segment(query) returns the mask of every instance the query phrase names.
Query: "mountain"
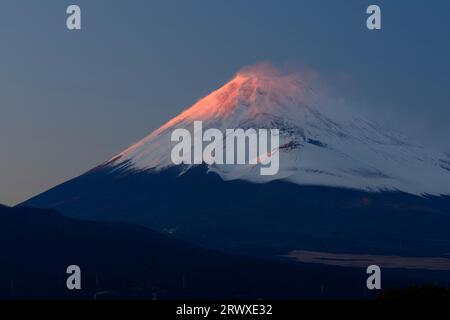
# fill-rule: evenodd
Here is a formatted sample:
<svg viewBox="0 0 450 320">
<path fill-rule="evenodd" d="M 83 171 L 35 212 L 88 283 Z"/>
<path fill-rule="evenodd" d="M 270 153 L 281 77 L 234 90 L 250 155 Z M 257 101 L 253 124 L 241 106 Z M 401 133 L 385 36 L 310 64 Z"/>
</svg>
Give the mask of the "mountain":
<svg viewBox="0 0 450 320">
<path fill-rule="evenodd" d="M 240 166 L 220 165 L 210 165 L 208 169 L 219 174 L 225 180 L 240 179 L 255 182 L 264 182 L 280 179 L 302 185 L 314 185 L 344 187 L 369 191 L 396 190 L 414 194 L 450 194 L 450 156 L 429 149 L 409 141 L 404 136 L 358 116 L 355 111 L 345 107 L 312 89 L 296 75 L 283 75 L 262 69 L 239 74 L 224 86 L 202 99 L 139 142 L 110 160 L 109 166 L 127 167 L 128 170 L 140 171 L 147 170 L 159 171 L 174 166 L 170 157 L 174 145 L 170 137 L 173 131 L 178 128 L 192 129 L 194 121 L 203 121 L 203 129 L 216 128 L 223 132 L 230 128 L 280 129 L 280 148 L 272 151 L 280 153 L 280 172 L 272 176 L 261 176 L 255 165 Z"/>
<path fill-rule="evenodd" d="M 226 254 L 202 249 L 138 226 L 126 223 L 96 222 L 67 218 L 52 210 L 0 207 L 0 299 L 35 298 L 93 299 L 95 294 L 98 298 L 155 298 L 159 299 L 178 298 L 329 298 L 373 297 L 370 293 L 365 293 L 361 288 L 365 275 L 364 270 L 356 268 L 351 270 L 281 261 L 277 262 Z M 69 291 L 66 287 L 66 268 L 73 263 L 81 267 L 81 291 Z M 388 275 L 385 285 L 399 288 L 412 283 L 410 279 Z M 330 274 L 339 275 L 334 278 Z"/>
<path fill-rule="evenodd" d="M 288 254 L 292 250 L 302 249 L 332 252 L 415 255 L 446 255 L 450 242 L 450 159 L 448 155 L 415 144 L 401 135 L 363 118 L 310 86 L 297 75 L 287 75 L 264 69 L 243 71 L 222 87 L 199 101 L 136 144 L 94 169 L 27 201 L 23 205 L 56 209 L 70 216 L 88 219 L 130 221 L 205 246 L 250 254 L 271 256 Z M 178 127 L 193 131 L 193 122 L 202 120 L 203 128 L 232 129 L 279 129 L 280 147 L 269 152 L 279 154 L 280 170 L 276 175 L 260 175 L 260 165 L 172 164 L 171 151 L 175 143 L 171 141 L 171 133 Z"/>
</svg>

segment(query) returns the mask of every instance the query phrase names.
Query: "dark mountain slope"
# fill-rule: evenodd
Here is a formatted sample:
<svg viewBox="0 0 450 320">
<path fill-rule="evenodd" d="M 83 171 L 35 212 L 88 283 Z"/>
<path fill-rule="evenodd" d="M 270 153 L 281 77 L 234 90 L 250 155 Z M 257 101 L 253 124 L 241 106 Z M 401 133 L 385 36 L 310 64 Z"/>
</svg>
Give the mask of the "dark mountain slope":
<svg viewBox="0 0 450 320">
<path fill-rule="evenodd" d="M 225 181 L 202 166 L 195 167 L 180 176 L 179 167 L 159 172 L 126 172 L 120 169 L 114 170 L 107 166 L 102 166 L 23 203 L 28 206 L 52 208 L 70 216 L 98 220 L 115 220 L 133 222 L 206 246 L 250 254 L 259 253 L 265 255 L 284 254 L 293 249 L 304 249 L 333 252 L 411 255 L 443 255 L 450 251 L 450 197 L 421 197 L 399 192 L 371 193 L 340 188 L 303 186 L 281 181 L 259 184 L 239 180 Z"/>
<path fill-rule="evenodd" d="M 132 224 L 84 221 L 64 217 L 53 211 L 27 208 L 12 208 L 0 207 L 0 298 L 92 298 L 95 292 L 108 292 L 103 294 L 111 298 L 211 298 L 327 298 L 371 297 L 364 294 L 365 272 L 360 269 L 346 269 L 279 261 L 272 261 L 225 254 L 202 249 Z M 66 267 L 73 264 L 80 265 L 82 272 L 82 290 L 75 292 L 66 289 Z M 407 285 L 414 282 L 392 276 L 386 276 L 386 283 L 394 287 Z"/>
</svg>

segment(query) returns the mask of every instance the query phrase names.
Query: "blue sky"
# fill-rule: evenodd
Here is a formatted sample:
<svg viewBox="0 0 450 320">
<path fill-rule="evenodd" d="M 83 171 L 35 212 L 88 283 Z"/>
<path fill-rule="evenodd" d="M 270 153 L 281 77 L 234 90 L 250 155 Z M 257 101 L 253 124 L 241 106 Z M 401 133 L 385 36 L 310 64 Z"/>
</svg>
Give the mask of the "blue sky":
<svg viewBox="0 0 450 320">
<path fill-rule="evenodd" d="M 450 97 L 450 1 L 402 1 L 324 0 L 298 1 L 234 0 L 228 1 L 210 0 L 172 1 L 136 0 L 128 1 L 0 0 L 0 203 L 13 204 L 77 175 L 105 160 L 150 132 L 204 95 L 227 81 L 241 68 L 262 61 L 269 61 L 278 66 L 302 64 L 314 69 L 344 95 L 364 106 L 377 118 L 428 144 L 450 151 L 449 105 Z M 82 31 L 69 32 L 65 27 L 65 9 L 70 4 L 79 4 L 82 10 Z M 369 31 L 365 26 L 365 10 L 369 4 L 378 4 L 382 10 L 382 31 Z"/>
</svg>

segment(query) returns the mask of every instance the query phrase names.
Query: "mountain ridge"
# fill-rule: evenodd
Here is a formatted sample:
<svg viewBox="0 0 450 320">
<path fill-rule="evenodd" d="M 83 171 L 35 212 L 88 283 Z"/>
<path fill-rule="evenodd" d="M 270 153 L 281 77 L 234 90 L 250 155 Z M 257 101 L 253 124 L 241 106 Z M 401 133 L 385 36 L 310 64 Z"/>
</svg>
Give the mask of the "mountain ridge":
<svg viewBox="0 0 450 320">
<path fill-rule="evenodd" d="M 235 252 L 260 255 L 273 258 L 299 249 L 350 254 L 408 255 L 412 256 L 428 254 L 439 256 L 448 253 L 450 218 L 450 172 L 446 164 L 448 155 L 433 151 L 409 141 L 402 136 L 343 109 L 332 99 L 307 86 L 297 75 L 285 75 L 263 71 L 256 71 L 238 75 L 228 83 L 204 98 L 133 146 L 90 171 L 30 199 L 21 205 L 54 208 L 68 216 L 97 220 L 113 220 L 133 222 L 202 246 Z M 172 145 L 170 132 L 178 128 L 191 128 L 194 121 L 203 121 L 204 128 L 263 128 L 280 127 L 280 171 L 274 176 L 261 176 L 258 169 L 259 165 L 173 164 L 170 157 Z"/>
<path fill-rule="evenodd" d="M 277 150 L 280 154 L 280 171 L 275 176 L 262 176 L 256 173 L 259 165 L 237 165 L 233 166 L 216 164 L 209 165 L 209 169 L 217 173 L 225 180 L 239 179 L 262 183 L 282 179 L 302 185 L 318 185 L 334 187 L 344 187 L 369 191 L 397 190 L 419 195 L 439 195 L 450 194 L 450 157 L 444 153 L 432 150 L 411 142 L 404 136 L 357 115 L 355 110 L 351 110 L 333 100 L 325 94 L 321 94 L 307 85 L 298 74 L 281 74 L 275 71 L 255 70 L 250 72 L 239 73 L 230 81 L 172 119 L 143 139 L 104 163 L 114 167 L 126 165 L 137 170 L 164 170 L 175 165 L 171 161 L 171 149 L 174 145 L 170 136 L 174 129 L 183 128 L 193 132 L 192 123 L 201 120 L 204 128 L 216 128 L 222 131 L 226 129 L 280 129 L 280 145 Z"/>
<path fill-rule="evenodd" d="M 318 186 L 302 186 L 287 181 L 277 180 L 262 184 L 243 180 L 224 181 L 217 173 L 212 172 L 203 164 L 186 171 L 180 166 L 158 172 L 100 166 L 95 170 L 65 183 L 22 204 L 27 206 L 53 208 L 69 216 L 86 219 L 127 221 L 134 222 L 203 246 L 248 254 L 260 252 L 265 256 L 282 255 L 302 247 L 309 250 L 381 254 L 417 255 L 428 254 L 442 255 L 448 252 L 450 220 L 450 197 L 420 197 L 400 192 L 382 192 L 370 193 L 359 190 Z"/>
<path fill-rule="evenodd" d="M 366 275 L 357 268 L 350 270 L 339 268 L 284 261 L 272 261 L 207 250 L 134 224 L 114 222 L 96 222 L 65 217 L 52 210 L 29 208 L 11 208 L 0 206 L 0 247 L 2 254 L 0 261 L 0 298 L 5 299 L 193 299 L 321 298 L 371 298 L 375 294 L 366 294 L 360 289 Z M 81 267 L 81 290 L 66 290 L 66 268 L 73 263 Z M 385 283 L 393 287 L 405 287 L 414 280 L 414 274 L 398 279 L 393 274 L 386 276 Z M 321 285 L 327 288 L 327 293 L 321 292 Z M 339 276 L 329 277 L 330 273 Z"/>
</svg>

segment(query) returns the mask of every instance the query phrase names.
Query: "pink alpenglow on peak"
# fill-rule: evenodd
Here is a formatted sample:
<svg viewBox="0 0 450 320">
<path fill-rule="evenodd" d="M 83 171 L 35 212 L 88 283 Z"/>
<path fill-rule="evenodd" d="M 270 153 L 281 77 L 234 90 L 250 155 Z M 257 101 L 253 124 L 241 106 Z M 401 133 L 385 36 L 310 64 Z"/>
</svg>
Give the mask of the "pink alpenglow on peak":
<svg viewBox="0 0 450 320">
<path fill-rule="evenodd" d="M 242 70 L 230 81 L 197 102 L 137 143 L 110 160 L 107 164 L 113 166 L 126 166 L 131 170 L 162 170 L 175 165 L 171 159 L 171 152 L 176 143 L 171 140 L 172 132 L 180 127 L 194 133 L 194 121 L 201 121 L 203 130 L 215 128 L 225 133 L 227 129 L 259 130 L 264 129 L 278 129 L 279 147 L 269 152 L 277 152 L 279 157 L 279 170 L 274 175 L 260 175 L 261 163 L 248 162 L 244 164 L 205 163 L 211 171 L 215 172 L 225 180 L 241 179 L 257 183 L 262 183 L 280 179 L 303 185 L 316 185 L 349 188 L 375 192 L 392 190 L 421 195 L 429 194 L 436 195 L 450 194 L 450 157 L 444 153 L 411 142 L 401 134 L 366 119 L 355 109 L 344 105 L 313 84 L 308 78 L 297 73 L 282 72 L 265 64 Z M 187 164 L 186 170 L 199 163 Z"/>
</svg>

